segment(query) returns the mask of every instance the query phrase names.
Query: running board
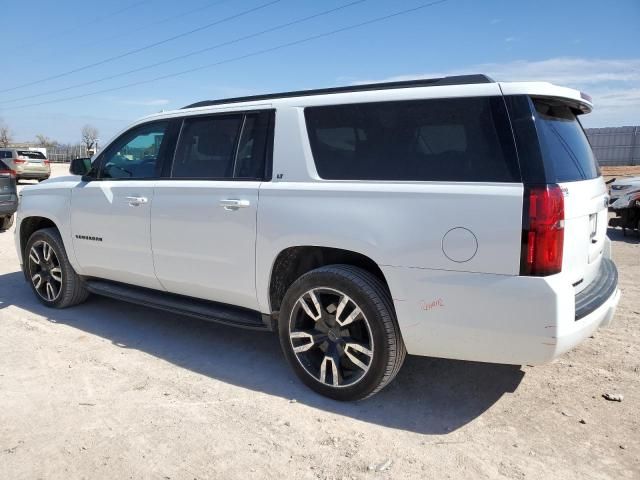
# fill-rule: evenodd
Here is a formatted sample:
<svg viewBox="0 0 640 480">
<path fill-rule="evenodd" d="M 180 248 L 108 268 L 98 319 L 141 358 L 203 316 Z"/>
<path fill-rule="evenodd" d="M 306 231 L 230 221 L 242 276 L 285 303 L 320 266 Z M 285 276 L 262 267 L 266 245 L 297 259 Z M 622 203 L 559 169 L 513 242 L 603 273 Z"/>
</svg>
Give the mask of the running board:
<svg viewBox="0 0 640 480">
<path fill-rule="evenodd" d="M 86 280 L 86 287 L 91 293 L 170 312 L 237 327 L 261 330 L 271 330 L 271 322 L 268 315 L 263 316 L 260 312 L 235 306 L 209 301 L 181 295 L 104 280 Z"/>
</svg>

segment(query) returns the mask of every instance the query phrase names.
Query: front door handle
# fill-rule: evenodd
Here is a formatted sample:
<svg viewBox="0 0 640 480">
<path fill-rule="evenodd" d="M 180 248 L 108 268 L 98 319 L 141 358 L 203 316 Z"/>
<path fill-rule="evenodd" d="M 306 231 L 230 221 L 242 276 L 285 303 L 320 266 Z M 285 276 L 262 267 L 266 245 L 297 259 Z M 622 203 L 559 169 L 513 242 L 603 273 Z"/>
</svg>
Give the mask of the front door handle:
<svg viewBox="0 0 640 480">
<path fill-rule="evenodd" d="M 129 196 L 125 198 L 128 202 L 130 206 L 140 206 L 140 205 L 148 203 L 148 197 Z"/>
<path fill-rule="evenodd" d="M 246 208 L 250 206 L 250 201 L 243 199 L 222 199 L 219 203 L 225 210 L 229 211 L 233 211 L 237 210 L 241 208 Z"/>
</svg>

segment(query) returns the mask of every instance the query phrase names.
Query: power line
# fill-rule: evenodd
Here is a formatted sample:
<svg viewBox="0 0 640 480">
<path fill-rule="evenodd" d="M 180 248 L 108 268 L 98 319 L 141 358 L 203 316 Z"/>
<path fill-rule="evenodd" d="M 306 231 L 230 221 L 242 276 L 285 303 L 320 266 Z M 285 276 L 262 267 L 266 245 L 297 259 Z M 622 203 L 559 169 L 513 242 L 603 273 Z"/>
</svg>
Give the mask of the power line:
<svg viewBox="0 0 640 480">
<path fill-rule="evenodd" d="M 441 4 L 445 3 L 450 0 L 437 0 L 431 2 L 425 3 L 412 8 L 401 10 L 388 15 L 382 16 L 322 33 L 263 49 L 239 56 L 234 57 L 209 64 L 193 68 L 119 86 L 69 97 L 62 98 L 41 102 L 5 108 L 5 110 L 19 109 L 44 105 L 53 103 L 57 103 L 111 92 L 158 81 L 183 75 L 256 56 L 309 42 L 315 40 L 358 28 L 376 23 Z"/>
<path fill-rule="evenodd" d="M 369 1 L 367 0 L 355 0 L 349 3 L 288 22 L 263 30 L 214 45 L 193 51 L 161 61 L 157 62 L 105 77 L 80 83 L 65 87 L 44 92 L 37 94 L 20 97 L 9 100 L 1 100 L 0 104 L 12 103 L 14 102 L 31 99 L 71 90 L 77 88 L 103 82 L 134 73 L 188 58 L 202 53 L 210 51 L 279 30 L 339 11 L 352 6 Z"/>
<path fill-rule="evenodd" d="M 154 21 L 136 29 L 136 34 L 143 32 L 161 24 L 179 19 L 197 13 L 201 12 L 232 0 L 219 0 L 200 7 Z M 83 44 L 82 46 L 92 46 L 101 44 L 121 37 L 121 34 L 117 34 L 106 38 L 101 38 L 93 42 Z"/>
<path fill-rule="evenodd" d="M 80 26 L 73 27 L 61 33 L 57 33 L 54 35 L 49 35 L 43 38 L 38 39 L 34 42 L 18 47 L 19 48 L 28 48 L 32 46 L 42 42 L 53 38 L 67 35 L 84 27 L 88 24 L 96 23 L 120 14 L 137 7 L 141 5 L 149 2 L 151 0 L 141 0 L 134 3 L 107 14 L 95 17 Z"/>
<path fill-rule="evenodd" d="M 236 14 L 224 18 L 197 28 L 184 32 L 151 44 L 131 50 L 121 54 L 107 58 L 97 62 L 80 67 L 58 74 L 6 89 L 0 90 L 1 93 L 12 91 L 63 77 L 101 65 L 141 52 L 192 34 L 257 11 L 272 5 L 282 0 L 273 0 L 268 2 Z"/>
</svg>

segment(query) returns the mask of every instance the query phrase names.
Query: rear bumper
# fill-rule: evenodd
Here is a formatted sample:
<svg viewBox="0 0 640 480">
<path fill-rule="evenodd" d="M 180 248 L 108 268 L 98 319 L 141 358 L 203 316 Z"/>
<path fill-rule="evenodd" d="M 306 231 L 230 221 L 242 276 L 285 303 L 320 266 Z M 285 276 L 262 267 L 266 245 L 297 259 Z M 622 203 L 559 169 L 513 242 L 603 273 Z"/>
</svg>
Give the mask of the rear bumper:
<svg viewBox="0 0 640 480">
<path fill-rule="evenodd" d="M 50 171 L 44 171 L 40 172 L 16 172 L 16 179 L 48 179 L 50 176 Z"/>
<path fill-rule="evenodd" d="M 409 354 L 508 364 L 539 364 L 546 363 L 574 347 L 600 327 L 610 323 L 614 315 L 620 298 L 615 267 L 611 261 L 603 259 L 603 264 L 607 271 L 599 275 L 586 290 L 577 295 L 567 278 L 561 274 L 545 277 L 530 277 L 442 271 L 396 267 L 383 267 L 393 298 L 400 328 Z"/>
</svg>

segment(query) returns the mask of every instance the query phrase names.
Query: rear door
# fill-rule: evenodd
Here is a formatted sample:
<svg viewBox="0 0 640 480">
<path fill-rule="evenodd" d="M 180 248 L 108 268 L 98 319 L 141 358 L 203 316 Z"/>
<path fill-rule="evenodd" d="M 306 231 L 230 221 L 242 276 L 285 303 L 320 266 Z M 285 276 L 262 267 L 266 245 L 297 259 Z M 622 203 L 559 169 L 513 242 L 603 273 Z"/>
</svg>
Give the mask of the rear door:
<svg viewBox="0 0 640 480">
<path fill-rule="evenodd" d="M 265 163 L 271 112 L 251 112 L 201 116 L 186 118 L 183 123 L 169 177 L 156 182 L 151 218 L 151 232 L 155 270 L 158 279 L 169 292 L 255 309 L 258 308 L 255 284 L 255 244 L 259 188 L 265 176 Z"/>
</svg>

